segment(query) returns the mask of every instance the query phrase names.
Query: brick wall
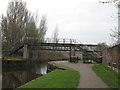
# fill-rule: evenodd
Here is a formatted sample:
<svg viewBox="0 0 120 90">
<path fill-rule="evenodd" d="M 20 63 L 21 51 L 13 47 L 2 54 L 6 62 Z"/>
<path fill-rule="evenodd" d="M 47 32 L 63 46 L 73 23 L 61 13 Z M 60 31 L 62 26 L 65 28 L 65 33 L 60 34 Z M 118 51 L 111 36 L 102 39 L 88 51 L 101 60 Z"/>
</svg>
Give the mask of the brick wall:
<svg viewBox="0 0 120 90">
<path fill-rule="evenodd" d="M 115 66 L 118 65 L 118 61 L 120 65 L 120 44 L 115 46 L 114 46 L 110 48 L 106 49 L 102 51 L 102 60 L 103 64 L 105 64 L 109 65 L 113 67 L 117 67 Z M 117 63 L 116 64 L 116 65 L 113 64 Z"/>
</svg>

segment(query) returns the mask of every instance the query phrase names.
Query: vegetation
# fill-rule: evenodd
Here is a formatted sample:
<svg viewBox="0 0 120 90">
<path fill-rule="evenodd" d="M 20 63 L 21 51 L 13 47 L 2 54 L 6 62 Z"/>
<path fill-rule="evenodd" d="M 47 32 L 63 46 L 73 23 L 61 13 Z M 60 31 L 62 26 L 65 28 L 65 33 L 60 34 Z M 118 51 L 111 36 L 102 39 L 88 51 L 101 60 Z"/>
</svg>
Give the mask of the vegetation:
<svg viewBox="0 0 120 90">
<path fill-rule="evenodd" d="M 98 50 L 102 50 L 108 48 L 109 46 L 104 42 L 100 43 L 98 43 L 97 48 Z"/>
<path fill-rule="evenodd" d="M 118 88 L 118 73 L 114 71 L 108 67 L 102 64 L 97 64 L 92 67 L 92 68 L 95 73 L 107 84 L 110 88 Z"/>
<path fill-rule="evenodd" d="M 22 88 L 76 88 L 79 82 L 79 73 L 77 71 L 69 70 L 57 70 L 57 69 L 47 74 L 32 81 L 16 89 L 18 90 Z"/>
<path fill-rule="evenodd" d="M 9 57 L 5 58 L 5 60 L 23 60 L 23 58 L 21 57 Z"/>
<path fill-rule="evenodd" d="M 53 37 L 53 42 L 57 42 L 59 33 L 58 34 L 59 29 L 57 24 L 54 30 Z"/>
<path fill-rule="evenodd" d="M 46 36 L 47 26 L 47 22 L 46 17 L 44 14 L 41 18 L 41 19 L 37 17 L 39 15 L 33 14 L 29 11 L 28 10 L 26 6 L 26 2 L 13 0 L 10 3 L 9 1 L 8 8 L 6 13 L 6 17 L 5 15 L 2 15 L 2 18 L 0 20 L 0 36 L 3 38 L 0 38 L 2 42 L 2 49 L 3 53 L 2 53 L 4 57 L 6 57 L 11 49 L 12 49 L 14 45 L 15 46 L 16 42 L 18 45 L 27 37 L 37 38 L 42 42 L 44 42 L 45 34 Z M 41 54 L 39 55 L 42 60 L 44 57 L 47 58 L 47 61 L 50 57 L 50 55 L 45 56 L 47 55 L 45 54 L 50 52 L 48 52 L 41 51 L 39 52 L 43 54 L 41 56 Z M 58 37 L 58 26 L 56 26 L 55 29 L 53 39 L 54 37 L 54 41 L 55 43 Z M 56 53 L 58 54 L 53 56 L 56 57 L 58 57 L 65 56 L 59 53 Z M 22 56 L 22 50 L 19 50 L 17 53 L 17 55 Z M 18 59 L 12 58 L 13 60 L 17 60 Z M 53 53 L 54 52 L 49 53 L 52 55 Z M 8 58 L 8 60 L 11 60 L 11 58 Z M 13 56 L 13 57 L 15 56 L 16 57 L 15 53 Z M 36 46 L 32 48 L 37 48 Z M 54 59 L 56 59 L 55 57 Z"/>
<path fill-rule="evenodd" d="M 6 14 L 6 16 L 4 15 L 3 14 L 0 22 L 1 23 L 0 28 L 0 29 L 2 32 L 0 33 L 2 37 L 2 41 L 3 51 L 8 52 L 9 52 L 10 49 L 11 51 L 12 45 L 13 47 L 16 42 L 18 43 L 22 41 L 26 37 L 36 37 L 43 41 L 44 39 L 45 33 L 46 35 L 47 25 L 46 18 L 44 15 L 39 21 L 38 18 L 34 15 L 36 14 L 32 15 L 31 12 L 26 8 L 26 4 L 25 2 L 13 0 L 12 2 L 9 2 L 8 7 Z M 41 22 L 39 23 L 36 22 Z M 3 53 L 4 55 L 4 52 Z"/>
<path fill-rule="evenodd" d="M 119 0 L 101 0 L 98 2 L 105 4 L 107 3 L 108 5 L 108 3 L 114 5 L 114 6 L 118 6 L 119 4 Z"/>
<path fill-rule="evenodd" d="M 120 44 L 120 41 L 118 40 L 120 36 L 120 31 L 115 27 L 113 31 L 112 29 L 112 33 L 110 35 L 115 43 L 116 44 Z"/>
<path fill-rule="evenodd" d="M 120 36 L 120 32 L 118 28 L 117 27 L 119 26 L 115 26 L 115 28 L 113 29 L 111 34 L 110 35 L 112 38 L 114 42 L 113 45 L 120 44 L 120 39 L 119 41 Z M 119 9 L 120 9 L 120 2 L 119 4 L 120 0 L 100 0 L 100 3 L 106 4 L 110 4 L 116 7 L 118 8 L 116 9 Z M 120 18 L 119 14 L 120 16 L 120 14 L 119 10 L 118 11 L 117 15 L 118 13 L 117 17 L 118 15 L 118 20 Z"/>
</svg>

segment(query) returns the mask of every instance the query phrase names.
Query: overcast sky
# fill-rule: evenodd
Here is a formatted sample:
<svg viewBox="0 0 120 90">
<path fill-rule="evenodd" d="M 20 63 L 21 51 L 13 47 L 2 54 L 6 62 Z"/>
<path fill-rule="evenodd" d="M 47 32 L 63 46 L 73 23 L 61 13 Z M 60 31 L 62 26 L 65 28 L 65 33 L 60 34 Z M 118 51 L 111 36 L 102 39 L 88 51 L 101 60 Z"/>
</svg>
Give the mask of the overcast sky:
<svg viewBox="0 0 120 90">
<path fill-rule="evenodd" d="M 112 41 L 110 37 L 111 29 L 112 29 L 116 26 L 117 28 L 117 8 L 113 6 L 108 4 L 104 5 L 100 3 L 99 4 L 99 0 L 22 0 L 27 2 L 27 5 L 28 9 L 32 12 L 37 12 L 40 16 L 41 17 L 43 15 L 47 15 L 47 22 L 48 28 L 47 32 L 46 37 L 52 37 L 54 29 L 55 29 L 56 25 L 58 25 L 59 29 L 59 38 L 71 38 L 76 39 L 82 42 L 83 43 L 93 43 L 106 42 L 107 44 L 111 44 L 112 42 Z M 7 8 L 8 2 L 10 0 L 2 0 L 0 4 L 0 14 L 5 13 Z"/>
</svg>

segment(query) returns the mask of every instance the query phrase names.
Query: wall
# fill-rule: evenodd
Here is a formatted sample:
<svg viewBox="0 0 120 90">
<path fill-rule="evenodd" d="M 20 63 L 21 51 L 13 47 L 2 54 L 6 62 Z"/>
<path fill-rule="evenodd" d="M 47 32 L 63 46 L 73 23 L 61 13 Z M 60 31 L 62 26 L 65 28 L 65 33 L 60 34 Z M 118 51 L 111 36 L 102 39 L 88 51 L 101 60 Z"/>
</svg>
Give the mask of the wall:
<svg viewBox="0 0 120 90">
<path fill-rule="evenodd" d="M 103 64 L 106 64 L 113 67 L 117 67 L 117 65 L 119 65 L 120 64 L 120 44 L 118 45 L 117 45 L 107 49 L 104 49 L 102 52 L 102 60 Z M 116 62 L 116 65 L 115 64 Z M 119 62 L 119 63 L 118 63 L 118 62 Z"/>
</svg>

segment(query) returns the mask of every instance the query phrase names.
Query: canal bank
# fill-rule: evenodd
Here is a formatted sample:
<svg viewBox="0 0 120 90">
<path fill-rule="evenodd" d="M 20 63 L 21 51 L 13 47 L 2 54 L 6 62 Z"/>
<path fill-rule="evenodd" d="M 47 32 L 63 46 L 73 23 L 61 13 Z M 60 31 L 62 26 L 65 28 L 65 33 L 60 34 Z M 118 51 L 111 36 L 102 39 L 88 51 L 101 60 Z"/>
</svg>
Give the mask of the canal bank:
<svg viewBox="0 0 120 90">
<path fill-rule="evenodd" d="M 68 59 L 56 59 L 42 60 L 26 60 L 20 59 L 22 60 L 2 60 L 2 67 L 11 67 L 15 66 L 18 67 L 22 66 L 27 67 L 30 65 L 32 65 L 38 63 L 45 63 L 55 61 L 68 61 Z"/>
<path fill-rule="evenodd" d="M 56 66 L 59 68 L 41 77 L 39 77 L 35 79 L 34 79 L 26 84 L 23 85 L 18 88 L 108 88 L 110 88 L 95 74 L 92 70 L 92 68 L 93 64 L 84 64 L 80 62 L 78 63 L 72 63 L 64 61 L 58 61 L 54 62 L 51 62 L 49 63 L 53 65 L 50 67 L 55 68 Z M 63 69 L 61 68 L 65 68 L 65 69 L 61 70 L 57 70 L 59 69 Z M 71 83 L 73 86 L 71 87 Z M 66 69 L 67 69 L 68 70 L 64 70 Z M 79 77 L 80 75 L 80 79 Z"/>
<path fill-rule="evenodd" d="M 66 68 L 64 70 L 64 67 L 58 66 L 57 64 L 57 66 L 53 64 L 46 62 L 36 61 L 32 62 L 34 61 L 14 61 L 10 62 L 12 61 L 7 61 L 7 63 L 5 62 L 2 69 L 3 69 L 2 81 L 3 83 L 2 87 L 5 88 L 16 88 L 27 83 L 32 82 L 30 81 L 37 79 L 35 78 L 40 78 L 42 75 L 42 77 L 46 74 L 47 76 L 47 73 L 52 73 L 50 72 L 56 70 L 54 69 L 59 69 L 59 73 L 58 71 L 55 73 L 59 75 L 60 73 L 60 77 L 62 75 L 64 76 L 64 74 L 61 74 L 62 70 L 64 71 L 62 72 L 67 74 L 65 75 L 69 75 L 67 77 L 70 75 L 72 75 L 71 73 L 75 72 L 73 71 L 71 71 L 67 73 L 67 70 L 65 70 Z M 25 62 L 28 64 L 23 63 Z M 29 62 L 29 64 L 27 63 Z"/>
<path fill-rule="evenodd" d="M 23 85 L 28 82 L 44 75 L 56 69 L 62 69 L 62 68 L 54 66 L 50 64 L 46 61 L 32 61 L 28 60 L 30 61 L 3 61 L 4 63 L 2 65 L 2 88 L 16 88 L 22 85 Z"/>
<path fill-rule="evenodd" d="M 45 75 L 41 77 L 39 77 L 31 81 L 26 83 L 15 90 L 18 90 L 22 88 L 76 88 L 79 82 L 79 80 L 80 76 L 78 71 L 72 70 L 70 68 L 56 64 L 55 65 L 53 60 L 52 62 L 48 62 L 48 69 L 51 69 L 52 71 Z M 62 62 L 64 62 L 63 60 Z"/>
<path fill-rule="evenodd" d="M 59 70 L 57 69 L 47 74 L 32 81 L 27 83 L 27 84 L 24 85 L 19 87 L 20 88 L 15 89 L 18 90 L 22 88 L 76 88 L 79 82 L 79 73 L 77 71 L 73 70 Z"/>
<path fill-rule="evenodd" d="M 48 65 L 47 62 L 40 62 L 42 63 L 35 62 L 37 63 L 32 63 L 28 65 L 20 65 L 20 64 L 17 66 L 12 64 L 7 66 L 3 66 L 2 71 L 2 88 L 16 88 L 34 79 L 44 75 L 47 73 L 48 73 L 47 66 Z"/>
</svg>

